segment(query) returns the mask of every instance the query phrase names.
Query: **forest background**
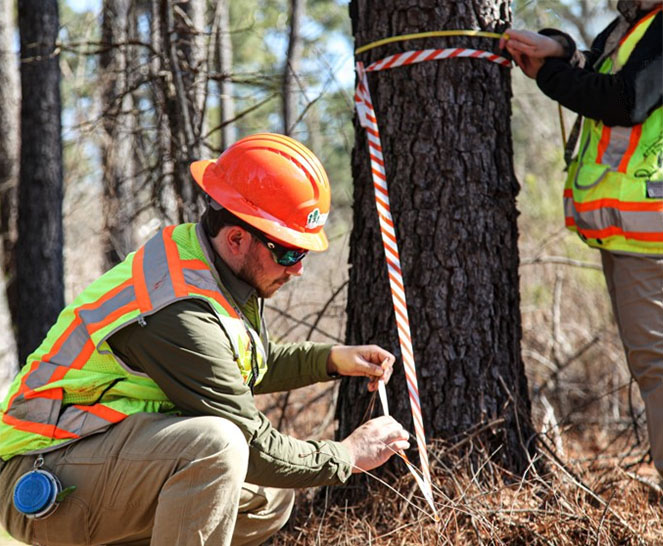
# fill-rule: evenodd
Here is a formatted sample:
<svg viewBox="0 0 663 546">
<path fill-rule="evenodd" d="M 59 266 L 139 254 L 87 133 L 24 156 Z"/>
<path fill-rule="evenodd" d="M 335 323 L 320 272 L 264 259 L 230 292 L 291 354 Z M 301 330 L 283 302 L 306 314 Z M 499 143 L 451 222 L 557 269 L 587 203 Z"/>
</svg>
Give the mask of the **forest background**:
<svg viewBox="0 0 663 546">
<path fill-rule="evenodd" d="M 512 126 L 515 169 L 521 188 L 518 198 L 522 345 L 535 425 L 550 440 L 556 463 L 572 476 L 568 491 L 558 491 L 557 506 L 565 504 L 579 530 L 565 534 L 570 540 L 588 538 L 597 543 L 655 543 L 661 540 L 660 494 L 649 459 L 642 403 L 626 367 L 599 264 L 599 257 L 565 229 L 560 196 L 564 174 L 562 135 L 557 105 L 544 97 L 516 68 L 512 73 Z M 264 130 L 289 133 L 311 147 L 324 163 L 332 183 L 332 212 L 329 224 L 330 251 L 307 258 L 305 275 L 283 288 L 265 307 L 271 334 L 282 340 L 344 341 L 349 237 L 352 226 L 352 176 L 354 65 L 353 46 L 347 2 L 339 0 L 309 0 L 300 4 L 298 19 L 291 16 L 294 2 L 283 0 L 245 0 L 230 3 L 224 32 L 230 58 L 214 68 L 218 77 L 210 79 L 199 157 L 216 157 L 226 144 L 242 136 Z M 59 30 L 64 163 L 64 268 L 65 301 L 69 302 L 108 266 L 108 227 L 101 206 L 105 198 L 102 172 L 109 134 L 104 122 L 110 112 L 104 95 L 115 76 L 100 65 L 102 0 L 61 0 Z M 347 520 L 358 515 L 353 507 L 315 513 L 312 493 L 302 494 L 304 506 L 292 520 L 285 543 L 336 543 L 341 528 L 345 542 L 417 543 L 411 536 L 426 536 L 428 522 L 413 511 L 417 524 L 408 523 L 408 502 L 389 489 L 377 489 L 381 502 L 386 496 L 399 517 L 386 524 L 373 512 L 377 523 L 358 527 Z M 480 544 L 494 531 L 505 544 L 519 536 L 514 504 L 523 509 L 527 503 L 513 492 L 505 532 L 492 501 L 505 511 L 504 484 L 498 480 L 491 486 L 477 482 L 465 475 L 461 494 L 443 493 L 454 500 L 456 538 Z M 143 149 L 140 137 L 124 159 L 139 156 L 129 188 L 130 207 L 121 211 L 133 248 L 182 215 L 171 189 L 156 186 L 148 168 L 153 150 Z M 536 29 L 544 27 L 565 28 L 584 48 L 613 12 L 617 0 L 513 0 L 514 26 Z M 300 437 L 333 436 L 336 387 L 327 385 L 298 390 L 296 394 L 263 396 L 258 402 L 282 431 Z M 19 364 L 5 290 L 0 290 L 0 392 L 3 396 Z M 545 508 L 537 507 L 528 516 L 540 511 L 531 543 L 543 536 L 541 543 L 565 543 L 546 518 Z M 149 133 L 158 131 L 136 81 L 134 108 Z M 607 484 L 617 484 L 620 478 L 624 502 L 597 501 Z M 413 496 L 412 484 L 394 476 L 394 484 L 407 498 Z M 300 52 L 292 58 L 293 20 L 297 21 Z M 563 111 L 564 124 L 568 131 L 575 116 Z M 117 241 L 114 247 L 120 256 L 131 250 Z M 110 145 L 118 145 L 128 135 L 119 131 Z M 138 19 L 137 36 L 150 32 Z M 577 492 L 582 490 L 588 505 L 579 502 Z M 0 281 L 10 286 L 14 279 L 3 275 Z M 549 516 L 563 517 L 551 507 Z M 138 76 L 148 67 L 137 65 Z M 18 60 L 18 38 L 13 52 Z"/>
</svg>

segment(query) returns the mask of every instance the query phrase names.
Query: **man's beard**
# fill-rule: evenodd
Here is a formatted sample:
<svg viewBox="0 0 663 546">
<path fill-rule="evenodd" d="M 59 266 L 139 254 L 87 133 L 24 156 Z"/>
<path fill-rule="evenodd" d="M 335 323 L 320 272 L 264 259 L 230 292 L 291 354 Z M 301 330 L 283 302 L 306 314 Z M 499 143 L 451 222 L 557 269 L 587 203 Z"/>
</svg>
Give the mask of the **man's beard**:
<svg viewBox="0 0 663 546">
<path fill-rule="evenodd" d="M 244 281 L 255 289 L 259 297 L 266 299 L 274 295 L 275 292 L 289 280 L 289 276 L 284 274 L 283 276 L 275 280 L 265 287 L 260 282 L 259 268 L 257 266 L 257 261 L 248 255 L 237 274 L 237 277 Z"/>
</svg>

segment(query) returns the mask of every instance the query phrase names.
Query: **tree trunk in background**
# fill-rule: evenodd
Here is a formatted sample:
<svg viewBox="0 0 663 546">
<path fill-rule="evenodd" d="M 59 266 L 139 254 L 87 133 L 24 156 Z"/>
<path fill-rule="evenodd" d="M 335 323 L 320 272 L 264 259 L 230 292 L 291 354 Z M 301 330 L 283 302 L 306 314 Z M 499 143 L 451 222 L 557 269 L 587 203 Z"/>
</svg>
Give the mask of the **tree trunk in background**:
<svg viewBox="0 0 663 546">
<path fill-rule="evenodd" d="M 5 279 L 7 298 L 0 299 L 7 303 L 12 317 L 12 322 L 16 321 L 17 308 L 15 274 L 15 246 L 17 235 L 17 197 L 19 162 L 19 121 L 20 93 L 17 56 L 15 52 L 14 35 L 16 28 L 14 18 L 14 2 L 4 1 L 0 5 L 0 267 Z"/>
<path fill-rule="evenodd" d="M 59 55 L 55 48 L 59 25 L 58 4 L 56 0 L 21 0 L 18 6 L 21 52 L 21 79 L 22 103 L 17 261 L 18 307 L 18 350 L 21 363 L 38 346 L 57 317 L 64 304 L 63 267 L 63 236 L 62 213 L 63 186 Z"/>
<path fill-rule="evenodd" d="M 136 38 L 135 27 L 135 8 L 133 0 L 104 0 L 102 11 L 102 35 L 103 51 L 100 57 L 100 71 L 103 109 L 105 113 L 103 118 L 102 155 L 104 199 L 104 253 L 105 269 L 109 269 L 124 259 L 129 252 L 135 250 L 136 243 L 134 234 L 135 198 L 134 181 L 136 174 L 136 166 L 134 154 L 136 122 L 134 101 L 130 83 L 130 74 L 135 67 L 131 64 L 133 46 L 127 44 L 128 40 Z"/>
<path fill-rule="evenodd" d="M 190 42 L 195 36 L 196 29 L 187 21 L 182 21 L 181 16 L 177 15 L 174 8 L 177 3 L 173 0 L 161 0 L 161 37 L 163 41 L 162 50 L 165 56 L 167 70 L 171 73 L 165 82 L 166 110 L 171 136 L 171 153 L 174 169 L 174 187 L 178 202 L 179 222 L 196 221 L 201 213 L 198 201 L 199 194 L 189 172 L 189 164 L 200 157 L 199 127 L 198 120 L 202 119 L 202 113 L 196 110 L 196 94 L 190 94 L 191 86 L 190 69 L 196 62 Z"/>
<path fill-rule="evenodd" d="M 303 44 L 300 32 L 300 26 L 304 15 L 305 7 L 305 0 L 290 0 L 290 16 L 289 39 L 288 48 L 284 66 L 283 81 L 283 131 L 285 135 L 290 135 L 294 129 L 298 116 L 297 100 L 299 87 L 298 76 L 299 66 L 301 61 Z"/>
<path fill-rule="evenodd" d="M 412 65 L 370 74 L 368 80 L 380 130 L 395 227 L 399 245 L 421 400 L 424 426 L 428 438 L 454 439 L 483 424 L 497 422 L 476 438 L 488 454 L 494 453 L 493 460 L 512 472 L 523 473 L 534 448 L 527 384 L 520 352 L 521 326 L 519 295 L 516 198 L 519 188 L 513 170 L 510 125 L 510 74 L 506 68 L 484 60 L 455 58 Z M 355 119 L 356 140 L 353 153 L 354 225 L 351 237 L 347 343 L 378 343 L 398 355 L 396 369 L 388 388 L 391 413 L 412 432 L 412 423 L 374 197 L 366 134 Z M 357 47 L 385 37 L 442 29 L 478 29 L 500 31 L 510 25 L 509 0 L 466 0 L 455 2 L 431 2 L 427 0 L 351 0 L 350 10 Z M 391 54 L 427 48 L 462 47 L 496 50 L 495 39 L 454 37 L 395 43 L 368 51 L 358 57 L 367 64 Z M 345 378 L 341 387 L 338 410 L 341 438 L 359 425 L 370 398 L 366 391 L 366 381 Z"/>
<path fill-rule="evenodd" d="M 208 73 L 208 67 L 204 36 L 205 26 L 206 4 L 205 0 L 188 0 L 180 5 L 186 17 L 181 34 L 182 45 L 181 49 L 186 61 L 183 71 L 184 84 L 189 100 L 189 107 L 194 135 L 194 145 L 199 147 L 198 141 L 201 134 L 204 115 Z"/>
<path fill-rule="evenodd" d="M 177 198 L 174 191 L 174 160 L 172 155 L 170 126 L 167 113 L 172 101 L 168 92 L 169 87 L 168 80 L 165 76 L 166 62 L 164 50 L 162 11 L 163 0 L 150 0 L 150 40 L 154 52 L 150 64 L 150 75 L 152 80 L 151 91 L 151 98 L 154 105 L 156 133 L 157 158 L 155 167 L 156 173 L 156 179 L 153 183 L 154 202 L 157 203 L 167 223 L 177 223 L 179 216 L 177 202 Z"/>
<path fill-rule="evenodd" d="M 216 29 L 216 55 L 217 69 L 220 79 L 218 83 L 221 131 L 220 146 L 222 150 L 234 143 L 237 138 L 236 126 L 232 121 L 235 116 L 233 93 L 233 86 L 231 78 L 233 61 L 233 51 L 230 30 L 230 0 L 220 0 L 217 4 L 216 8 L 214 25 Z"/>
</svg>

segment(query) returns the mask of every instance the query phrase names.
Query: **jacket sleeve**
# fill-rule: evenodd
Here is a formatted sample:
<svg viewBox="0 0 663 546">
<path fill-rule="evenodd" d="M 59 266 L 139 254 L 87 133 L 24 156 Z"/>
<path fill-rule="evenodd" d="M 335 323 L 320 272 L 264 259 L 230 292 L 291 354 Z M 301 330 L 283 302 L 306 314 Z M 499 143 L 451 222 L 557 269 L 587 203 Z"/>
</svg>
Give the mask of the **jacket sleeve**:
<svg viewBox="0 0 663 546">
<path fill-rule="evenodd" d="M 328 381 L 335 378 L 327 373 L 326 364 L 332 345 L 310 342 L 280 344 L 270 341 L 269 346 L 268 369 L 262 380 L 255 388 L 255 393 L 260 394 L 290 390 L 320 382 Z"/>
<path fill-rule="evenodd" d="M 643 122 L 651 112 L 662 104 L 662 50 L 663 16 L 659 12 L 625 64 L 617 74 L 601 74 L 593 71 L 590 61 L 585 68 L 574 66 L 568 59 L 548 58 L 537 75 L 537 84 L 544 93 L 567 108 L 586 117 L 601 121 L 609 126 L 632 126 Z M 597 47 L 593 45 L 590 57 L 595 59 Z M 599 42 L 605 32 L 593 44 Z"/>
<path fill-rule="evenodd" d="M 252 393 L 244 383 L 238 368 L 232 357 L 230 345 L 215 315 L 205 301 L 186 300 L 174 303 L 147 318 L 145 327 L 133 323 L 115 334 L 108 340 L 113 352 L 127 365 L 150 376 L 185 416 L 214 415 L 230 420 L 242 430 L 249 446 L 249 466 L 246 481 L 258 485 L 289 488 L 295 488 L 345 483 L 350 475 L 349 453 L 340 443 L 331 441 L 304 441 L 282 434 L 272 427 L 266 416 L 255 407 Z"/>
</svg>

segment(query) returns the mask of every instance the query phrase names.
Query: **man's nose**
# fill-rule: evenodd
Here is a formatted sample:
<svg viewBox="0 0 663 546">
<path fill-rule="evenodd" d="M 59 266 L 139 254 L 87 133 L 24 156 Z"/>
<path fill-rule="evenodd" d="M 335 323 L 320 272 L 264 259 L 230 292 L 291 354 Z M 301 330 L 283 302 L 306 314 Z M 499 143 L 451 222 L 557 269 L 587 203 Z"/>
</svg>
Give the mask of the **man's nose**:
<svg viewBox="0 0 663 546">
<path fill-rule="evenodd" d="M 286 267 L 286 271 L 289 275 L 294 276 L 300 276 L 303 274 L 304 268 L 304 260 L 302 260 L 298 262 L 297 263 L 290 266 Z"/>
</svg>

